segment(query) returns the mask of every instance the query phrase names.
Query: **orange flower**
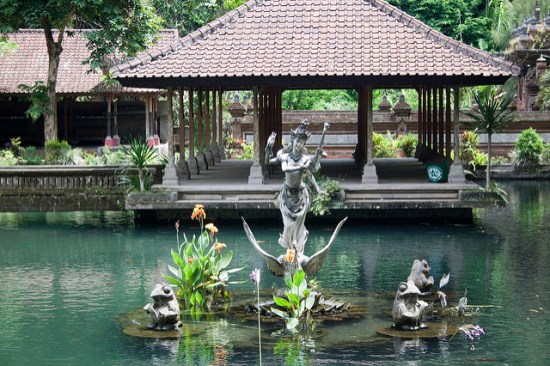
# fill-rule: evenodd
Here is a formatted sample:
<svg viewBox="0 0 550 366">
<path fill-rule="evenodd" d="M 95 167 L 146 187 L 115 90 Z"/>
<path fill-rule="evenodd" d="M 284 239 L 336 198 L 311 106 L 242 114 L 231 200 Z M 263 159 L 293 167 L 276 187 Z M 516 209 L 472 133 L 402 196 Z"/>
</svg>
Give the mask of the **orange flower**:
<svg viewBox="0 0 550 366">
<path fill-rule="evenodd" d="M 191 217 L 192 220 L 198 220 L 203 219 L 203 221 L 206 217 L 206 214 L 204 208 L 205 207 L 201 204 L 196 204 L 192 214 Z"/>
<path fill-rule="evenodd" d="M 188 257 L 187 259 L 187 263 L 190 264 L 191 264 L 195 261 L 194 260 L 192 257 Z"/>
<path fill-rule="evenodd" d="M 226 247 L 226 244 L 220 242 L 216 242 L 218 243 L 215 243 L 214 248 L 215 249 L 220 253 L 222 249 Z"/>
<path fill-rule="evenodd" d="M 295 250 L 293 249 L 287 249 L 287 252 L 285 256 L 285 260 L 290 263 L 294 260 L 295 256 Z"/>
<path fill-rule="evenodd" d="M 210 231 L 210 235 L 213 236 L 216 232 L 217 234 L 218 230 L 216 226 L 215 227 L 213 223 L 208 223 L 210 224 L 205 225 L 205 229 L 209 230 Z"/>
<path fill-rule="evenodd" d="M 175 228 L 178 233 L 179 233 L 179 231 L 180 223 L 178 219 L 175 224 Z"/>
</svg>

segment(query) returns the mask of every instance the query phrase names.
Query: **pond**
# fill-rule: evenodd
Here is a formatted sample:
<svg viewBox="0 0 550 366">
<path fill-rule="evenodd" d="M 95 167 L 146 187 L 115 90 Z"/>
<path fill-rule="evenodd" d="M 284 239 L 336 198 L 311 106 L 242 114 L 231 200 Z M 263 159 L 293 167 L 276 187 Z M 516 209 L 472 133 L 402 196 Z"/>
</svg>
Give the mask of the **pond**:
<svg viewBox="0 0 550 366">
<path fill-rule="evenodd" d="M 476 211 L 474 225 L 433 226 L 393 222 L 386 224 L 344 225 L 322 269 L 315 277 L 325 295 L 343 299 L 367 310 L 360 320 L 318 324 L 319 336 L 304 336 L 296 339 L 276 337 L 273 325 L 262 325 L 262 358 L 265 365 L 371 364 L 418 365 L 493 365 L 544 364 L 550 357 L 550 349 L 547 345 L 550 332 L 550 186 L 547 182 L 502 182 L 509 194 L 510 206 Z M 257 324 L 237 317 L 206 318 L 198 322 L 186 322 L 200 333 L 174 339 L 152 339 L 132 337 L 122 333 L 124 319 L 150 302 L 149 293 L 167 271 L 166 264 L 171 263 L 170 248 L 175 246 L 174 226 L 141 227 L 134 225 L 131 215 L 123 213 L 77 213 L 0 214 L 0 363 L 4 365 L 42 364 L 47 365 L 157 365 L 176 364 L 199 365 L 258 365 Z M 445 288 L 454 304 L 467 291 L 469 305 L 489 305 L 464 321 L 479 324 L 487 333 L 472 342 L 460 333 L 452 338 L 410 340 L 377 335 L 375 329 L 391 325 L 391 306 L 398 283 L 406 279 L 414 258 L 426 258 L 437 283 L 444 274 L 450 273 L 450 282 Z M 233 279 L 246 280 L 251 269 L 260 268 L 262 272 L 261 297 L 268 299 L 273 288 L 282 286 L 282 281 L 269 273 L 263 260 L 250 245 L 240 224 L 218 224 L 220 238 L 234 253 L 233 267 L 244 266 L 244 270 L 233 275 Z M 264 242 L 270 252 L 278 255 L 283 250 L 275 244 L 283 225 L 275 222 L 268 225 L 250 224 L 257 239 Z M 331 226 L 306 225 L 311 232 L 305 254 L 311 254 L 326 243 L 337 223 Z M 254 286 L 247 281 L 231 288 L 236 305 L 255 300 Z M 187 219 L 181 228 L 189 235 L 198 232 Z"/>
</svg>

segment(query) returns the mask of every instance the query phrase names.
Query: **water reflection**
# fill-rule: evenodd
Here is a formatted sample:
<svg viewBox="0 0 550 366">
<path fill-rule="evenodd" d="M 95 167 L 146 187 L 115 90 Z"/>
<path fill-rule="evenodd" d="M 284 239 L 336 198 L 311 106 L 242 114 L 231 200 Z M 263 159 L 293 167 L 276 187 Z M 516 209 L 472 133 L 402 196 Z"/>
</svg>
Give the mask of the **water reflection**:
<svg viewBox="0 0 550 366">
<path fill-rule="evenodd" d="M 547 340 L 550 335 L 550 272 L 549 219 L 550 186 L 545 182 L 504 183 L 509 193 L 510 206 L 476 211 L 474 226 L 380 225 L 344 226 L 322 269 L 316 277 L 324 294 L 344 299 L 367 309 L 366 317 L 347 323 L 321 324 L 322 337 L 274 338 L 272 328 L 261 329 L 265 365 L 368 364 L 420 364 L 424 365 L 457 364 L 539 364 L 550 357 Z M 114 321 L 121 313 L 140 308 L 149 301 L 150 288 L 162 280 L 176 238 L 173 226 L 146 228 L 134 226 L 131 215 L 115 213 L 0 214 L 0 355 L 3 364 L 21 364 L 22 354 L 28 364 L 96 364 L 100 354 L 105 364 L 124 364 L 255 365 L 258 360 L 257 327 L 239 319 L 207 320 L 197 323 L 205 328 L 200 335 L 184 335 L 178 340 L 150 340 L 127 337 Z M 472 322 L 478 321 L 488 334 L 472 344 L 460 333 L 449 342 L 441 339 L 412 341 L 379 337 L 374 330 L 392 323 L 388 314 L 397 284 L 408 276 L 414 258 L 427 258 L 437 283 L 444 273 L 452 274 L 447 290 L 455 301 L 467 290 L 470 304 L 501 306 L 483 310 Z M 235 252 L 233 266 L 246 268 L 236 280 L 246 280 L 250 269 L 259 267 L 263 272 L 262 295 L 268 298 L 272 288 L 283 286 L 282 281 L 269 275 L 264 261 L 250 248 L 241 225 L 220 225 L 220 236 Z M 280 225 L 252 229 L 267 251 L 280 254 L 277 242 Z M 313 253 L 325 245 L 330 228 L 308 224 L 311 235 L 305 254 Z M 250 283 L 233 286 L 236 302 L 254 299 Z"/>
</svg>

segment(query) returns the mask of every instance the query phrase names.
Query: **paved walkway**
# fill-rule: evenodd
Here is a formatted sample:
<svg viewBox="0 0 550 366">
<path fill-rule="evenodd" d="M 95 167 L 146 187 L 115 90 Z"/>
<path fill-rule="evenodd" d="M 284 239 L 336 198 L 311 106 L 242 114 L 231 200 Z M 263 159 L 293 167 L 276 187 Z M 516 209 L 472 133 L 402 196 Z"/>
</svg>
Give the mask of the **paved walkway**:
<svg viewBox="0 0 550 366">
<path fill-rule="evenodd" d="M 252 160 L 225 160 L 206 170 L 201 171 L 199 175 L 192 175 L 190 180 L 181 182 L 179 186 L 181 190 L 201 188 L 203 191 L 207 186 L 213 189 L 230 186 L 246 188 L 242 185 L 248 185 L 248 180 Z M 401 158 L 399 159 L 374 159 L 379 184 L 428 184 L 425 166 L 413 158 Z M 361 167 L 357 166 L 353 159 L 324 159 L 321 165 L 321 174 L 339 181 L 342 187 L 355 187 L 361 184 Z M 284 175 L 279 167 L 274 167 L 273 171 L 263 184 L 268 191 L 281 186 L 284 179 Z"/>
</svg>

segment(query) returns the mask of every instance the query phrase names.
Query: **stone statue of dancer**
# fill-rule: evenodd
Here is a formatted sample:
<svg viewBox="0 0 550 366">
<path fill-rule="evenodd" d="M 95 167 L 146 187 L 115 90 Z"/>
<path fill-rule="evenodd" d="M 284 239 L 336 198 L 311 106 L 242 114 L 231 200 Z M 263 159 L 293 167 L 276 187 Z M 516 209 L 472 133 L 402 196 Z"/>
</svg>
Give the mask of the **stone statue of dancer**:
<svg viewBox="0 0 550 366">
<path fill-rule="evenodd" d="M 257 243 L 249 227 L 243 219 L 243 225 L 249 239 L 257 251 L 264 256 L 271 272 L 278 276 L 292 276 L 296 270 L 303 268 L 307 275 L 313 275 L 320 269 L 325 257 L 341 227 L 347 218 L 340 222 L 327 245 L 311 257 L 304 255 L 304 248 L 308 238 L 308 231 L 304 225 L 306 216 L 311 204 L 310 188 L 304 181 L 304 176 L 308 177 L 307 181 L 313 190 L 320 194 L 320 190 L 312 174 L 320 170 L 320 159 L 324 154 L 323 147 L 324 137 L 329 127 L 329 123 L 325 123 L 321 140 L 315 156 L 312 157 L 306 154 L 305 145 L 310 135 L 307 131 L 309 123 L 305 119 L 291 134 L 291 142 L 273 156 L 272 150 L 276 135 L 273 131 L 267 142 L 265 160 L 265 164 L 280 164 L 285 176 L 285 180 L 276 200 L 276 205 L 281 211 L 284 229 L 278 240 L 279 244 L 287 250 L 285 254 L 276 258 L 263 250 Z"/>
</svg>

